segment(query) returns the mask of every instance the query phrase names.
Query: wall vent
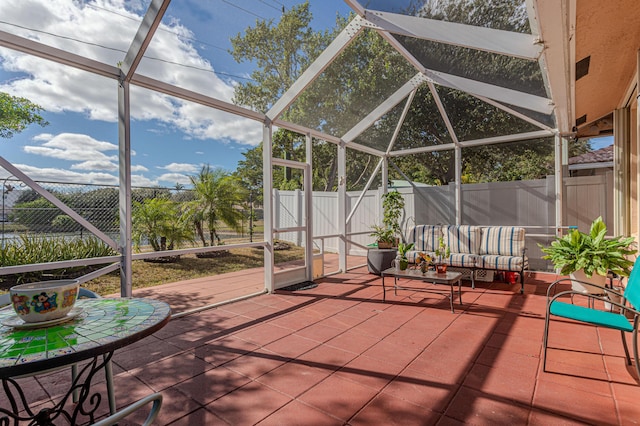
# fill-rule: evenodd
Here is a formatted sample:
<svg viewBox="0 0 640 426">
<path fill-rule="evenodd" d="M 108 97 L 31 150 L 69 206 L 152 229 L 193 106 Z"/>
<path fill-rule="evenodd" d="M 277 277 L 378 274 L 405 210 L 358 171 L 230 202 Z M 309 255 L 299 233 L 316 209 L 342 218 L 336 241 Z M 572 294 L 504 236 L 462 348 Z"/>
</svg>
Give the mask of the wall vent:
<svg viewBox="0 0 640 426">
<path fill-rule="evenodd" d="M 576 81 L 583 77 L 587 75 L 589 71 L 590 60 L 590 56 L 586 56 L 588 57 L 584 58 L 576 63 L 575 76 Z"/>
</svg>

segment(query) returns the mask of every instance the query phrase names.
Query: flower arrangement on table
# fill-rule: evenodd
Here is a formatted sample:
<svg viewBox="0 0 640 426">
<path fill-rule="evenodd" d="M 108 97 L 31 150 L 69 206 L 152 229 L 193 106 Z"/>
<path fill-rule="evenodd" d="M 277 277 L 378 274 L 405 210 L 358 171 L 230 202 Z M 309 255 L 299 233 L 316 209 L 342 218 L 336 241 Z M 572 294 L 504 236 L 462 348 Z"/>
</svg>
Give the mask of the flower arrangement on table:
<svg viewBox="0 0 640 426">
<path fill-rule="evenodd" d="M 427 254 L 423 252 L 418 252 L 416 256 L 416 258 L 415 262 L 417 267 L 419 267 L 422 273 L 425 273 L 431 263 L 431 257 Z"/>
</svg>

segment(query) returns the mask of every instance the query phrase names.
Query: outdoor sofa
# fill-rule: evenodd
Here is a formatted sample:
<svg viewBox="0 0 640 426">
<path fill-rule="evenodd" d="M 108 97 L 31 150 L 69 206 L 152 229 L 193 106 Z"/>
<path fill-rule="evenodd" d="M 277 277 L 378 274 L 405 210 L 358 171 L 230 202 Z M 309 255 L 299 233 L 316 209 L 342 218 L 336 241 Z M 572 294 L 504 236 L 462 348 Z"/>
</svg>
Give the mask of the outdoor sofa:
<svg viewBox="0 0 640 426">
<path fill-rule="evenodd" d="M 525 238 L 525 229 L 521 227 L 509 226 L 436 225 L 417 225 L 410 230 L 407 236 L 408 242 L 414 243 L 413 249 L 406 254 L 410 263 L 415 263 L 418 252 L 427 253 L 432 259 L 436 259 L 435 251 L 438 247 L 441 236 L 450 251 L 450 256 L 441 258 L 441 262 L 455 268 L 464 268 L 471 271 L 470 276 L 473 288 L 475 288 L 475 278 L 477 271 L 492 271 L 515 272 L 519 274 L 522 294 L 524 290 L 524 272 L 528 267 L 528 259 L 526 255 Z"/>
</svg>

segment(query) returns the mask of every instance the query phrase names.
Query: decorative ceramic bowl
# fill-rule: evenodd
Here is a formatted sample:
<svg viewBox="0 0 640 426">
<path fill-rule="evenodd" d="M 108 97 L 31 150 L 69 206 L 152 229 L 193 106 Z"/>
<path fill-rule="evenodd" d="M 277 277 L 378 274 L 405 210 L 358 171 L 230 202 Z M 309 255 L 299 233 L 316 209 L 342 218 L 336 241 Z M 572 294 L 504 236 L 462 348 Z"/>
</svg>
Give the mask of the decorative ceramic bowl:
<svg viewBox="0 0 640 426">
<path fill-rule="evenodd" d="M 10 293 L 12 305 L 19 318 L 28 323 L 34 323 L 48 321 L 60 318 L 66 316 L 73 307 L 76 301 L 79 289 L 79 283 L 75 280 L 57 280 L 55 281 L 47 281 L 18 285 L 11 288 Z"/>
</svg>

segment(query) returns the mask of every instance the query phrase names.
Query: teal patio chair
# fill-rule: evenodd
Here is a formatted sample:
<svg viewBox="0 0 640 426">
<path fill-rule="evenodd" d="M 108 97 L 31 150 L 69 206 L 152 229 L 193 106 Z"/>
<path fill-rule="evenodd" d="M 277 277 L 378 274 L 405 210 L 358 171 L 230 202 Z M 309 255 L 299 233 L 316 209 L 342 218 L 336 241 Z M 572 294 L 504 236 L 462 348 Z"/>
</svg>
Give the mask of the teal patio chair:
<svg viewBox="0 0 640 426">
<path fill-rule="evenodd" d="M 569 282 L 569 278 L 560 279 L 549 286 L 547 293 L 547 306 L 543 339 L 543 371 L 547 371 L 546 364 L 549 324 L 552 315 L 600 327 L 619 330 L 621 333 L 627 364 L 632 365 L 625 335 L 626 331 L 632 334 L 635 369 L 640 381 L 640 371 L 637 340 L 640 315 L 638 308 L 640 308 L 640 262 L 636 262 L 634 266 L 623 294 L 598 285 L 594 286 L 601 288 L 603 294 L 606 292 L 621 295 L 621 303 L 610 301 L 614 309 L 618 307 L 620 312 L 607 311 L 594 309 L 594 301 L 599 300 L 604 301 L 605 299 L 603 295 L 588 294 L 571 290 L 560 292 L 551 297 L 557 284 Z M 587 298 L 587 307 L 573 304 L 574 299 L 580 297 Z M 628 319 L 625 314 L 633 314 L 632 319 Z M 564 300 L 558 299 L 564 296 Z"/>
</svg>

